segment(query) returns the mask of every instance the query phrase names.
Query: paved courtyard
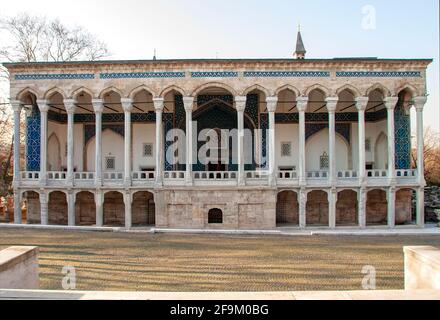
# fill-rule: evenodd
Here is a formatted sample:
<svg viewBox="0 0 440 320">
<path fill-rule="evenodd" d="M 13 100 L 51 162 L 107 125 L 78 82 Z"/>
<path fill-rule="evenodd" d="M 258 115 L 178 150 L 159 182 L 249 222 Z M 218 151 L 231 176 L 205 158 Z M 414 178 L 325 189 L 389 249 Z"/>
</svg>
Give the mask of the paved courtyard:
<svg viewBox="0 0 440 320">
<path fill-rule="evenodd" d="M 440 236 L 370 236 L 366 237 L 340 236 L 296 236 L 292 237 L 272 236 L 180 235 L 163 234 L 159 235 L 98 232 L 83 232 L 5 229 L 0 229 L 0 249 L 13 245 L 34 245 L 40 247 L 40 273 L 42 289 L 61 289 L 63 266 L 72 266 L 76 268 L 78 290 L 179 291 L 255 291 L 360 290 L 363 277 L 362 268 L 367 265 L 375 266 L 377 274 L 377 289 L 403 289 L 403 245 L 429 245 L 440 246 Z"/>
</svg>

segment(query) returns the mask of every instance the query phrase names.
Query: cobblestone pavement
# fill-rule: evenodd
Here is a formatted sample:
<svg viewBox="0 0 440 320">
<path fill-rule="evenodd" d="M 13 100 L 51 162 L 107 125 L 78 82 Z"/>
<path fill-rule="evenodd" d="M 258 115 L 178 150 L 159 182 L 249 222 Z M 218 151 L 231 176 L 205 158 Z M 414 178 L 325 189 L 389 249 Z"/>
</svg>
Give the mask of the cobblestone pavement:
<svg viewBox="0 0 440 320">
<path fill-rule="evenodd" d="M 82 290 L 173 291 L 290 291 L 317 290 L 362 290 L 363 266 L 370 265 L 375 267 L 377 275 L 377 289 L 403 289 L 403 245 L 431 245 L 440 247 L 440 236 L 298 236 L 294 237 L 272 236 L 196 235 L 164 234 L 139 234 L 100 232 L 80 232 L 48 230 L 1 229 L 0 234 L 0 248 L 16 245 L 34 245 L 40 247 L 40 267 L 41 289 L 62 289 L 63 266 L 72 266 L 76 269 L 77 289 Z"/>
</svg>

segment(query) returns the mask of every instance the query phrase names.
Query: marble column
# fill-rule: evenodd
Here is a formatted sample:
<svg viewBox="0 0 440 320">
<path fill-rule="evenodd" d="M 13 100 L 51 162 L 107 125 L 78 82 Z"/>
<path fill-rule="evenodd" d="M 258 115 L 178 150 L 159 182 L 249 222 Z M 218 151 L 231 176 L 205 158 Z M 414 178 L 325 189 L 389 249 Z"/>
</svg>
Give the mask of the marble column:
<svg viewBox="0 0 440 320">
<path fill-rule="evenodd" d="M 416 208 L 416 220 L 417 226 L 423 228 L 425 225 L 425 192 L 424 187 L 421 187 L 417 189 L 416 194 L 416 199 L 417 203 Z"/>
<path fill-rule="evenodd" d="M 102 186 L 103 179 L 102 178 L 102 116 L 104 107 L 103 100 L 99 99 L 93 99 L 92 102 L 95 114 L 95 186 L 98 188 Z"/>
<path fill-rule="evenodd" d="M 358 219 L 359 227 L 362 228 L 366 228 L 366 211 L 367 195 L 367 191 L 365 187 L 361 187 L 359 190 L 358 197 Z"/>
<path fill-rule="evenodd" d="M 130 228 L 132 227 L 132 197 L 130 193 L 131 192 L 128 192 L 124 193 L 125 214 L 125 228 L 129 229 Z"/>
<path fill-rule="evenodd" d="M 186 163 L 185 182 L 187 186 L 193 186 L 193 178 L 192 174 L 193 164 L 193 137 L 192 114 L 194 103 L 194 97 L 183 97 L 183 101 L 185 110 L 186 122 L 186 154 L 185 152 L 186 158 Z"/>
<path fill-rule="evenodd" d="M 366 168 L 365 145 L 365 111 L 367 107 L 369 99 L 368 97 L 358 97 L 356 100 L 356 107 L 358 111 L 358 137 L 359 151 L 358 149 L 359 154 L 358 158 L 359 164 L 358 170 L 359 184 L 361 185 L 365 183 L 366 175 Z"/>
<path fill-rule="evenodd" d="M 396 188 L 392 186 L 388 189 L 387 194 L 387 208 L 388 208 L 387 212 L 388 227 L 390 228 L 394 228 L 395 226 L 396 215 L 395 213 L 396 209 L 395 205 L 396 199 Z"/>
<path fill-rule="evenodd" d="M 131 147 L 132 141 L 131 132 L 131 114 L 133 107 L 133 103 L 132 99 L 122 98 L 121 101 L 122 107 L 124 111 L 124 183 L 125 187 L 130 187 L 132 183 L 131 175 L 132 165 L 131 166 L 132 158 Z"/>
<path fill-rule="evenodd" d="M 247 96 L 235 96 L 235 107 L 237 111 L 237 125 L 238 131 L 237 138 L 238 140 L 237 149 L 238 179 L 238 185 L 243 186 L 246 184 L 245 179 L 245 167 L 244 160 L 245 162 L 244 151 L 244 114 L 246 106 L 246 102 Z"/>
<path fill-rule="evenodd" d="M 76 101 L 72 99 L 64 99 L 64 103 L 67 114 L 67 183 L 69 186 L 73 186 L 74 180 L 74 117 L 76 106 Z"/>
<path fill-rule="evenodd" d="M 416 110 L 417 120 L 417 173 L 419 184 L 424 187 L 426 183 L 424 175 L 424 134 L 423 117 L 423 113 L 424 107 L 427 101 L 427 97 L 414 97 L 414 105 Z"/>
<path fill-rule="evenodd" d="M 305 129 L 305 113 L 307 109 L 308 101 L 308 97 L 297 97 L 297 108 L 299 112 L 299 149 L 298 153 L 299 159 L 298 158 L 299 168 L 299 182 L 300 186 L 306 186 L 306 171 L 305 166 L 306 160 L 305 147 L 306 137 L 305 139 L 306 134 Z"/>
<path fill-rule="evenodd" d="M 329 179 L 330 185 L 334 186 L 337 180 L 336 165 L 336 157 L 335 142 L 336 138 L 335 119 L 335 114 L 337 106 L 338 101 L 338 97 L 330 97 L 326 99 L 327 104 L 327 108 L 329 116 Z"/>
<path fill-rule="evenodd" d="M 328 195 L 329 209 L 329 227 L 330 229 L 334 229 L 336 226 L 336 207 L 338 194 L 336 188 L 331 188 L 329 191 Z"/>
<path fill-rule="evenodd" d="M 306 212 L 307 196 L 307 192 L 305 187 L 301 187 L 298 194 L 299 210 L 299 225 L 301 229 L 305 229 L 306 227 Z"/>
<path fill-rule="evenodd" d="M 95 194 L 95 198 L 96 216 L 96 226 L 98 227 L 102 227 L 104 223 L 104 215 L 103 210 L 104 196 L 103 192 L 101 190 L 97 190 Z"/>
<path fill-rule="evenodd" d="M 395 97 L 387 97 L 384 101 L 387 112 L 387 125 L 388 133 L 387 137 L 388 143 L 388 176 L 389 180 L 392 185 L 396 183 L 395 159 L 395 132 L 394 111 L 399 98 Z"/>
<path fill-rule="evenodd" d="M 48 196 L 46 192 L 40 192 L 39 197 L 40 201 L 41 221 L 41 225 L 47 225 L 49 224 L 48 215 Z"/>
<path fill-rule="evenodd" d="M 71 190 L 70 190 L 67 195 L 68 213 L 68 225 L 71 226 L 75 226 L 76 223 L 75 218 L 75 203 L 76 197 L 75 193 Z"/>
<path fill-rule="evenodd" d="M 278 102 L 278 97 L 267 97 L 266 99 L 268 114 L 269 112 L 269 140 L 268 138 L 269 146 L 269 186 L 276 186 L 277 181 L 276 177 L 277 173 L 276 154 L 275 133 L 276 124 L 275 121 L 275 114 Z"/>
<path fill-rule="evenodd" d="M 14 114 L 14 142 L 13 156 L 14 154 L 13 165 L 14 169 L 13 174 L 14 201 L 14 224 L 22 224 L 21 201 L 21 197 L 19 189 L 21 177 L 20 174 L 20 127 L 21 111 L 22 107 L 20 101 L 12 101 L 11 103 Z"/>
<path fill-rule="evenodd" d="M 47 100 L 37 100 L 37 104 L 39 108 L 40 112 L 40 142 L 41 140 L 40 149 L 40 184 L 44 186 L 47 182 L 47 144 L 48 122 L 48 116 L 49 106 Z"/>
<path fill-rule="evenodd" d="M 163 147 L 163 140 L 162 117 L 164 106 L 164 98 L 154 98 L 153 101 L 156 114 L 156 154 L 155 152 L 156 160 L 156 185 L 160 187 L 163 185 L 163 158 L 164 152 Z"/>
</svg>

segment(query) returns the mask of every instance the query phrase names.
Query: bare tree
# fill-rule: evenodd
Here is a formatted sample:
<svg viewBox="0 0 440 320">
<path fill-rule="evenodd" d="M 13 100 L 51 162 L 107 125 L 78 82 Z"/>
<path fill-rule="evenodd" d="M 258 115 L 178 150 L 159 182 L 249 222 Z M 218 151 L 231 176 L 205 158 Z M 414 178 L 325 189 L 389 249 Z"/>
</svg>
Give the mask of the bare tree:
<svg viewBox="0 0 440 320">
<path fill-rule="evenodd" d="M 0 36 L 2 40 L 0 44 L 0 61 L 21 62 L 54 61 L 58 62 L 80 60 L 97 60 L 110 55 L 106 45 L 82 27 L 69 28 L 61 23 L 58 19 L 52 20 L 43 17 L 30 15 L 26 12 L 13 17 L 0 17 Z M 13 136 L 13 118 L 10 106 L 1 89 L 9 85 L 9 75 L 6 69 L 0 63 L 0 188 L 0 197 L 11 191 L 12 174 Z M 21 156 L 25 153 L 23 149 Z"/>
<path fill-rule="evenodd" d="M 430 128 L 427 128 L 424 133 L 424 160 L 425 174 L 425 178 L 428 184 L 433 184 L 440 185 L 440 133 L 434 131 Z M 412 149 L 412 156 L 413 166 L 417 168 L 417 149 Z"/>
</svg>

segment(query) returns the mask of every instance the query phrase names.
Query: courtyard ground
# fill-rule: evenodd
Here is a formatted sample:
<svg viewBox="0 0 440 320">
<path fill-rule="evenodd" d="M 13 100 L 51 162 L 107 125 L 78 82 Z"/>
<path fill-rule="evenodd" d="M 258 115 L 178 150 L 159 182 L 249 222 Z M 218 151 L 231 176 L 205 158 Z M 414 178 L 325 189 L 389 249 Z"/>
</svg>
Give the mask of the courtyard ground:
<svg viewBox="0 0 440 320">
<path fill-rule="evenodd" d="M 76 270 L 78 290 L 172 291 L 257 291 L 352 290 L 362 289 L 363 267 L 369 265 L 375 267 L 377 275 L 377 289 L 403 289 L 403 245 L 431 245 L 440 247 L 440 236 L 379 236 L 375 237 L 331 236 L 296 236 L 292 237 L 274 236 L 250 236 L 153 234 L 53 231 L 13 229 L 0 229 L 0 249 L 14 245 L 30 245 L 39 247 L 41 289 L 61 289 L 63 266 L 73 266 Z"/>
</svg>

